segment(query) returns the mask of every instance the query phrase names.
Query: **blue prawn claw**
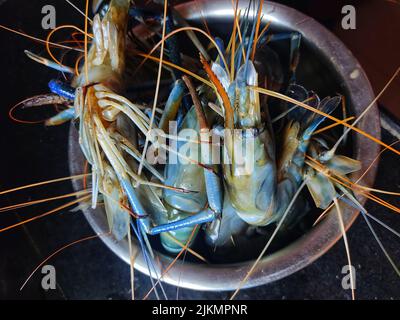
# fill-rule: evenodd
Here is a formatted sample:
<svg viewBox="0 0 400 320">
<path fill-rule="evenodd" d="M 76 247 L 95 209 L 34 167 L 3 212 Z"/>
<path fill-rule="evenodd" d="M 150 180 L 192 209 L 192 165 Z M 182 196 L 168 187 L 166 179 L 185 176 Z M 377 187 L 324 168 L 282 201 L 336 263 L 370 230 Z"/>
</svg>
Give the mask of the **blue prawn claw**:
<svg viewBox="0 0 400 320">
<path fill-rule="evenodd" d="M 69 85 L 59 80 L 51 80 L 48 84 L 50 91 L 60 96 L 70 100 L 75 100 L 75 89 Z"/>
</svg>

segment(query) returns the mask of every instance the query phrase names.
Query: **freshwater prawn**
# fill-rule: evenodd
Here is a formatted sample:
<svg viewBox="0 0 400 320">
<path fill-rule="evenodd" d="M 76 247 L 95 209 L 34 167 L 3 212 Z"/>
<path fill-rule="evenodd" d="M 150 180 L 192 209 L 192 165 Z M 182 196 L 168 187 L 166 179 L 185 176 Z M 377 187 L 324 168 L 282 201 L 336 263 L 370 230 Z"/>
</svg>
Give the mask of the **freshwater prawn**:
<svg viewBox="0 0 400 320">
<path fill-rule="evenodd" d="M 241 33 L 241 42 L 233 36 L 226 52 L 213 60 L 202 55 L 199 61 L 203 70 L 197 70 L 196 76 L 202 80 L 204 86 L 197 90 L 189 78 L 178 79 L 180 74 L 174 73 L 174 85 L 159 122 L 155 117 L 153 108 L 152 113 L 146 113 L 143 106 L 124 98 L 126 79 L 126 47 L 130 46 L 127 30 L 130 6 L 129 1 L 112 0 L 102 15 L 96 15 L 93 20 L 93 41 L 79 75 L 75 76 L 70 85 L 57 81 L 50 82 L 49 86 L 54 95 L 37 97 L 24 103 L 29 107 L 57 103 L 67 108 L 47 121 L 46 125 L 56 125 L 72 120 L 78 124 L 80 146 L 91 168 L 90 198 L 93 208 L 103 201 L 112 236 L 118 241 L 130 236 L 130 228 L 134 231 L 149 262 L 152 256 L 152 249 L 148 242 L 147 235 L 161 234 L 161 242 L 170 253 L 182 252 L 193 243 L 200 224 L 204 227 L 208 243 L 212 246 L 222 246 L 235 235 L 250 229 L 260 230 L 269 225 L 277 225 L 276 230 L 287 230 L 302 217 L 295 201 L 306 186 L 315 206 L 325 211 L 335 205 L 340 219 L 339 200 L 343 198 L 366 216 L 366 211 L 353 194 L 357 192 L 356 184 L 349 180 L 347 175 L 360 169 L 360 161 L 336 153 L 336 148 L 330 149 L 328 143 L 314 134 L 326 118 L 332 119 L 331 115 L 340 103 L 338 96 L 322 99 L 295 83 L 295 68 L 290 70 L 290 84 L 284 94 L 276 93 L 276 97 L 290 103 L 286 109 L 294 109 L 283 120 L 283 131 L 276 132 L 269 116 L 268 105 L 259 95 L 275 93 L 263 87 L 259 75 L 262 71 L 258 62 L 253 60 L 256 55 L 260 19 L 235 32 Z M 167 148 L 153 140 L 148 132 L 157 126 L 165 131 L 168 121 L 181 117 L 180 129 L 192 128 L 199 134 L 213 127 L 226 131 L 222 147 L 229 161 L 217 166 L 210 165 L 205 157 L 210 146 L 210 140 L 182 140 L 181 144 L 191 143 L 200 146 L 200 161 L 193 159 L 190 164 L 167 165 L 164 172 L 146 161 L 139 150 L 140 139 L 144 139 L 158 148 Z M 236 162 L 245 145 L 254 145 L 252 157 L 245 157 L 245 171 Z M 181 60 L 173 55 L 172 63 L 161 60 L 160 65 L 182 71 Z M 34 60 L 63 72 L 73 72 L 71 68 L 57 67 L 33 54 L 27 54 Z M 182 111 L 182 102 L 186 91 L 185 83 L 194 106 Z M 229 66 L 223 61 L 230 53 L 232 58 Z M 140 172 L 143 165 L 148 175 Z M 185 70 L 189 77 L 194 74 Z M 298 94 L 303 90 L 306 96 Z M 205 74 L 209 80 L 201 78 Z M 138 131 L 130 135 L 131 130 Z"/>
</svg>

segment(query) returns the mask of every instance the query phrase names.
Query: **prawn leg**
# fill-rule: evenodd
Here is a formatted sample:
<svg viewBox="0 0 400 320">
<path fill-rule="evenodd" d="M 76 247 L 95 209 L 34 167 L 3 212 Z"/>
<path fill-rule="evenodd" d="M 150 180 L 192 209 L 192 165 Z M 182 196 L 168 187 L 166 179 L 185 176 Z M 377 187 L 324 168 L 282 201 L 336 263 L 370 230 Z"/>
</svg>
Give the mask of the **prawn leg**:
<svg viewBox="0 0 400 320">
<path fill-rule="evenodd" d="M 24 50 L 25 54 L 31 59 L 35 61 L 52 69 L 65 73 L 74 74 L 75 72 L 73 69 L 67 66 L 61 65 L 52 61 L 42 57 L 27 50 Z"/>
<path fill-rule="evenodd" d="M 48 126 L 55 126 L 60 125 L 72 120 L 76 117 L 75 110 L 75 109 L 71 107 L 58 113 L 57 115 L 47 120 L 46 119 L 45 125 Z"/>
</svg>

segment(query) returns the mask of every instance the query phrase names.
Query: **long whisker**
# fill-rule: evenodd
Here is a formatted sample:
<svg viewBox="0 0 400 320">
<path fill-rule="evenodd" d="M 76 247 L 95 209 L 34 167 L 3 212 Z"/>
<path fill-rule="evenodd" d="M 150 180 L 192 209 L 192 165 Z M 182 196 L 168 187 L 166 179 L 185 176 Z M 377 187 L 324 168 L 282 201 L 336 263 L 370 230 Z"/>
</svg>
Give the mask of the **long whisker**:
<svg viewBox="0 0 400 320">
<path fill-rule="evenodd" d="M 229 70 L 228 67 L 226 60 L 223 53 L 213 38 L 207 34 L 207 33 L 200 29 L 195 27 L 182 27 L 175 30 L 164 36 L 163 36 L 162 40 L 157 43 L 148 54 L 148 55 L 152 55 L 156 49 L 160 46 L 162 46 L 162 43 L 169 38 L 178 33 L 189 30 L 191 31 L 195 31 L 200 33 L 207 37 L 209 40 L 214 46 L 218 52 L 220 57 L 222 60 L 227 71 Z M 138 69 L 145 63 L 146 59 L 144 59 L 139 66 Z"/>
<path fill-rule="evenodd" d="M 260 33 L 257 39 L 257 42 L 260 38 L 261 40 L 261 38 L 266 31 L 267 33 L 267 31 L 269 28 L 271 24 L 270 20 L 264 27 Z"/>
<path fill-rule="evenodd" d="M 400 271 L 386 250 L 381 241 L 377 235 L 371 224 L 368 219 L 366 214 L 361 209 L 361 213 L 375 239 L 392 267 L 400 278 Z"/>
<path fill-rule="evenodd" d="M 294 195 L 287 208 L 278 223 L 273 233 L 269 239 L 267 243 L 254 263 L 244 278 L 240 283 L 238 287 L 233 294 L 230 299 L 231 300 L 235 299 L 235 298 L 241 289 L 245 284 L 248 280 L 255 269 L 255 268 L 262 258 L 272 242 L 280 229 L 283 223 L 301 192 L 307 182 L 307 179 L 305 179 L 300 186 Z"/>
<path fill-rule="evenodd" d="M 46 212 L 42 214 L 26 220 L 20 222 L 4 228 L 0 229 L 0 233 L 10 230 L 22 225 L 32 222 L 50 215 L 64 209 L 72 206 L 73 205 L 88 199 L 92 196 L 90 195 L 75 200 L 51 210 Z"/>
<path fill-rule="evenodd" d="M 129 223 L 128 225 L 128 244 L 129 248 L 130 264 L 130 269 L 131 287 L 131 293 L 132 301 L 136 300 L 135 299 L 134 280 L 134 268 L 135 258 L 133 252 L 132 242 L 131 237 L 131 229 Z"/>
<path fill-rule="evenodd" d="M 338 184 L 335 185 L 339 188 L 339 189 L 343 191 L 343 195 L 345 195 L 349 200 L 348 200 L 342 196 L 341 198 L 340 196 L 340 200 L 344 201 L 345 203 L 359 210 L 367 216 L 396 236 L 400 238 L 400 233 L 390 227 L 382 221 L 369 213 L 358 201 L 346 188 Z"/>
<path fill-rule="evenodd" d="M 90 236 L 77 240 L 66 245 L 57 250 L 40 263 L 32 272 L 21 286 L 20 291 L 22 291 L 26 285 L 36 272 L 41 267 L 48 261 L 56 255 L 68 248 L 77 244 L 90 240 L 106 235 L 106 236 L 110 234 L 109 233 L 107 234 L 99 234 L 91 236 Z"/>
<path fill-rule="evenodd" d="M 183 253 L 186 251 L 193 238 L 197 231 L 198 227 L 197 225 L 196 225 L 191 234 L 185 245 L 175 258 L 164 271 L 161 275 L 159 280 L 157 280 L 157 281 L 145 296 L 142 300 L 146 300 L 151 293 L 157 285 L 162 278 L 166 275 L 175 264 Z"/>
<path fill-rule="evenodd" d="M 15 105 L 9 110 L 8 115 L 9 118 L 17 123 L 24 124 L 34 124 L 45 123 L 46 119 L 34 121 L 19 119 L 15 116 L 14 115 L 15 110 L 22 104 L 20 103 L 19 103 Z"/>
<path fill-rule="evenodd" d="M 91 174 L 80 174 L 78 175 L 71 176 L 60 178 L 55 179 L 31 184 L 2 191 L 0 191 L 0 195 L 2 195 L 18 191 L 30 188 L 41 186 L 54 183 L 60 182 L 77 179 L 81 179 Z"/>
<path fill-rule="evenodd" d="M 366 115 L 375 104 L 386 91 L 387 89 L 395 79 L 398 75 L 400 72 L 400 66 L 395 72 L 390 79 L 379 93 L 373 100 L 364 110 L 352 124 L 352 126 L 347 128 L 343 134 L 337 141 L 332 149 L 331 153 L 332 152 L 334 153 L 342 141 L 354 126 Z"/>
<path fill-rule="evenodd" d="M 333 200 L 335 205 L 342 234 L 345 246 L 348 263 L 349 268 L 350 272 L 350 280 L 352 295 L 352 300 L 355 300 L 355 286 L 354 282 L 355 278 L 353 277 L 355 276 L 353 270 L 351 261 L 350 250 L 349 248 L 347 236 L 345 228 L 341 211 L 340 206 L 336 197 Z"/>
<path fill-rule="evenodd" d="M 366 216 L 367 216 L 386 229 L 395 235 L 400 238 L 400 233 L 395 230 L 377 218 L 366 211 L 365 212 Z"/>
<path fill-rule="evenodd" d="M 400 213 L 400 209 L 393 205 L 368 192 L 368 191 L 363 190 L 356 185 L 353 185 L 353 183 L 345 178 L 341 176 L 337 175 L 333 176 L 333 175 L 326 172 L 326 168 L 323 167 L 307 160 L 306 159 L 306 164 L 325 175 L 326 176 L 331 180 L 344 186 L 347 188 L 351 189 L 373 201 L 384 206 L 397 213 Z"/>
<path fill-rule="evenodd" d="M 203 9 L 201 5 L 201 4 L 198 3 L 198 0 L 195 0 L 195 4 L 198 11 L 200 11 L 202 21 L 207 32 L 211 37 L 211 33 L 208 25 L 207 20 L 204 15 Z"/>
<path fill-rule="evenodd" d="M 331 129 L 341 124 L 336 123 L 333 123 L 333 124 L 326 126 L 320 129 L 315 131 L 313 134 L 313 135 L 317 135 L 321 133 Z M 343 119 L 343 121 L 347 122 L 352 120 L 356 117 L 353 116 Z"/>
<path fill-rule="evenodd" d="M 79 69 L 79 65 L 82 60 L 84 57 L 84 56 L 82 53 L 76 60 L 75 65 L 74 72 L 75 70 L 75 75 L 78 76 L 80 75 Z"/>
<path fill-rule="evenodd" d="M 258 39 L 258 35 L 260 30 L 261 17 L 263 5 L 263 1 L 259 1 L 259 7 L 257 15 L 257 20 L 255 32 L 253 43 L 252 53 L 251 56 L 251 60 L 254 61 L 255 56 L 256 52 Z"/>
<path fill-rule="evenodd" d="M 236 30 L 237 26 L 238 10 L 238 0 L 236 0 L 236 4 L 234 10 L 234 18 L 233 29 L 231 39 L 230 41 L 231 45 L 231 62 L 230 60 L 231 66 L 231 81 L 235 80 L 234 79 L 235 67 L 235 61 L 236 41 Z"/>
<path fill-rule="evenodd" d="M 63 25 L 54 29 L 50 32 L 49 33 L 46 40 L 46 49 L 50 56 L 57 64 L 62 65 L 62 64 L 52 53 L 50 47 L 50 39 L 54 33 L 62 29 L 66 29 L 66 28 L 70 29 L 74 29 L 81 33 L 85 35 L 85 42 L 87 42 L 87 37 L 89 37 L 93 39 L 93 36 L 87 34 L 87 29 L 84 31 L 74 25 Z"/>
<path fill-rule="evenodd" d="M 361 180 L 369 171 L 376 162 L 380 157 L 387 149 L 388 148 L 383 148 L 371 163 L 364 173 L 363 173 L 357 181 L 357 182 Z M 400 142 L 400 140 L 398 140 L 390 144 L 390 146 L 394 146 L 396 144 Z"/>
<path fill-rule="evenodd" d="M 152 263 L 153 259 L 152 260 L 153 255 L 149 256 L 144 243 L 146 239 L 147 238 L 143 239 L 146 235 L 147 234 L 142 234 L 138 229 L 138 223 L 136 220 L 136 225 L 131 219 L 131 225 L 138 240 L 146 263 L 147 265 L 150 277 L 150 280 L 152 284 L 155 289 L 154 289 L 157 300 L 160 300 L 158 292 L 154 283 L 153 275 L 153 271 L 158 280 L 158 273 L 155 268 L 153 262 Z M 167 297 L 166 294 L 162 285 L 160 282 L 160 286 L 164 296 L 167 301 Z M 149 251 L 151 251 L 151 247 L 149 247 Z"/>
<path fill-rule="evenodd" d="M 85 18 L 84 33 L 84 61 L 85 61 L 84 65 L 85 71 L 85 76 L 86 84 L 90 83 L 89 82 L 89 77 L 88 62 L 89 64 L 88 55 L 88 20 Z M 85 9 L 85 16 L 86 18 L 88 16 L 89 10 L 89 0 L 86 0 Z M 90 103 L 90 98 L 89 100 L 89 105 Z"/>
<path fill-rule="evenodd" d="M 206 263 L 209 263 L 205 258 L 195 251 L 189 247 L 188 246 L 187 251 L 195 257 L 202 261 Z M 180 241 L 178 240 L 170 234 L 168 233 L 164 233 L 164 237 L 165 236 L 170 240 L 174 242 L 174 243 L 178 245 L 182 248 L 184 248 L 185 245 Z"/>
<path fill-rule="evenodd" d="M 214 88 L 213 84 L 209 81 L 193 72 L 177 65 L 172 63 L 173 62 L 165 61 L 164 59 L 163 64 L 164 64 L 171 67 L 181 71 L 195 78 L 208 86 L 212 88 Z M 160 60 L 159 58 L 143 53 L 137 51 L 133 51 L 133 53 L 139 56 L 143 57 L 147 57 L 147 58 L 156 62 L 159 62 Z"/>
<path fill-rule="evenodd" d="M 164 13 L 163 17 L 164 21 L 162 31 L 161 49 L 159 66 L 157 78 L 157 82 L 154 99 L 153 104 L 152 112 L 150 122 L 150 128 L 154 127 L 153 126 L 155 115 L 155 110 L 157 106 L 158 99 L 161 79 L 163 63 L 164 55 L 164 51 L 166 36 L 166 24 L 168 5 L 168 0 L 164 0 Z M 149 144 L 149 138 L 150 137 L 146 136 L 145 144 L 143 150 L 142 157 L 139 166 L 138 170 L 138 174 L 141 175 L 143 169 L 145 157 L 146 157 L 147 151 Z"/>
<path fill-rule="evenodd" d="M 313 224 L 312 227 L 316 226 L 326 215 L 333 207 L 334 205 L 333 201 L 325 210 L 321 213 Z"/>
<path fill-rule="evenodd" d="M 291 98 L 283 94 L 266 89 L 258 87 L 251 86 L 252 89 L 258 92 L 263 94 L 272 96 L 276 98 L 296 104 L 310 111 L 312 111 L 334 121 L 347 127 L 351 129 L 373 141 L 385 147 L 395 153 L 400 155 L 400 151 L 395 149 L 369 134 L 362 130 L 349 124 L 342 120 L 336 118 L 319 110 L 301 102 Z"/>
<path fill-rule="evenodd" d="M 27 34 L 10 28 L 0 24 L 0 28 L 8 31 L 22 36 L 41 43 L 46 45 L 48 43 L 52 46 L 55 47 L 62 49 L 74 50 L 75 51 L 84 52 L 81 49 L 63 45 L 51 42 L 47 42 L 48 41 L 32 36 Z"/>
<path fill-rule="evenodd" d="M 58 71 L 63 72 L 74 74 L 75 73 L 73 69 L 60 63 L 59 64 L 55 64 L 55 63 L 47 59 L 33 53 L 27 50 L 24 51 L 27 56 L 34 61 L 46 66 L 50 68 L 52 68 Z"/>
<path fill-rule="evenodd" d="M 64 0 L 68 3 L 75 9 L 83 16 L 92 23 L 94 22 L 80 9 L 74 4 L 69 0 Z"/>
<path fill-rule="evenodd" d="M 381 249 L 387 259 L 397 274 L 399 277 L 400 275 L 400 271 L 390 256 L 376 233 L 369 220 L 368 217 L 370 217 L 374 220 L 380 224 L 385 227 L 387 227 L 384 223 L 372 216 L 368 214 L 368 213 L 365 209 L 345 188 L 341 187 L 339 188 L 345 193 L 347 197 L 347 198 L 351 200 L 349 202 L 346 198 L 342 198 L 342 201 L 360 210 L 361 214 L 366 222 L 368 227 L 370 230 Z M 397 235 L 399 236 L 397 232 L 396 232 L 390 228 L 388 230 L 393 232 Z"/>
<path fill-rule="evenodd" d="M 225 113 L 225 128 L 232 129 L 233 129 L 234 125 L 234 113 L 229 97 L 218 78 L 212 70 L 208 63 L 200 53 L 200 59 L 207 74 L 214 85 L 223 102 L 223 105 Z"/>
<path fill-rule="evenodd" d="M 298 105 L 295 105 L 293 106 L 287 110 L 278 115 L 270 121 L 273 123 L 274 123 L 285 117 L 288 114 L 299 107 Z M 312 97 L 308 98 L 301 102 L 306 103 L 312 101 L 314 98 L 315 97 Z"/>
<path fill-rule="evenodd" d="M 210 59 L 208 53 L 198 38 L 193 30 L 187 30 L 186 32 L 188 36 L 192 42 L 199 52 L 200 52 L 208 59 Z M 173 8 L 172 9 L 175 18 L 178 20 L 178 24 L 179 24 L 185 27 L 190 27 L 190 26 L 187 21 L 183 18 L 179 12 Z"/>
<path fill-rule="evenodd" d="M 37 200 L 21 203 L 5 207 L 0 208 L 0 213 L 5 212 L 12 210 L 30 206 L 34 205 L 63 199 L 71 197 L 79 196 L 85 194 L 92 192 L 88 190 L 83 190 L 81 191 L 75 192 L 58 196 Z"/>
</svg>

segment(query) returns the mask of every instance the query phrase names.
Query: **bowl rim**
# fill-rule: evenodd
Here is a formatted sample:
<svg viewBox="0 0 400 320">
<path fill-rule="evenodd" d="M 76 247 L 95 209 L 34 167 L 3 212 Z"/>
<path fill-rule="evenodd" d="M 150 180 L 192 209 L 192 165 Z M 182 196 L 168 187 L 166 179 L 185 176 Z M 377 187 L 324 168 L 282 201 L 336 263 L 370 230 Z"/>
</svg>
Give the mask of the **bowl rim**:
<svg viewBox="0 0 400 320">
<path fill-rule="evenodd" d="M 374 94 L 369 81 L 360 64 L 346 46 L 333 34 L 315 20 L 292 8 L 270 1 L 266 1 L 263 7 L 264 21 L 271 20 L 292 28 L 296 27 L 299 32 L 307 35 L 307 39 L 320 53 L 324 53 L 330 59 L 329 63 L 333 65 L 350 97 L 355 115 L 359 115 L 374 99 Z M 242 288 L 249 288 L 269 283 L 290 275 L 309 265 L 324 254 L 342 237 L 341 230 L 336 217 L 331 211 L 326 218 L 304 235 L 284 248 L 270 255 L 264 256 L 260 261 L 248 281 Z M 166 283 L 185 288 L 204 291 L 226 291 L 235 290 L 248 271 L 253 260 L 239 263 L 211 265 L 188 262 L 184 264 L 175 265 L 162 279 Z M 175 8 L 186 18 L 199 19 L 201 14 L 205 15 L 209 18 L 233 17 L 233 9 L 229 0 L 212 1 L 208 0 L 200 0 L 195 4 L 191 1 L 180 4 Z M 357 135 L 353 141 L 356 160 L 362 158 L 362 169 L 350 177 L 356 181 L 369 166 L 379 153 L 379 146 L 364 136 Z M 79 149 L 77 129 L 71 124 L 69 135 L 69 159 L 70 171 L 72 175 L 82 173 L 83 157 Z M 96 210 L 88 209 L 83 210 L 86 219 L 97 234 L 105 234 L 109 230 L 106 217 L 103 210 L 99 206 Z M 360 122 L 358 127 L 368 132 L 373 132 L 375 137 L 380 138 L 379 112 L 376 103 Z M 111 237 L 101 237 L 102 241 L 118 256 L 129 264 L 128 244 L 127 239 L 117 243 Z M 135 269 L 145 274 L 149 275 L 143 256 L 133 240 L 133 250 L 136 255 L 135 262 Z M 342 212 L 346 230 L 352 225 L 358 215 L 358 211 L 349 207 L 345 207 Z M 376 161 L 365 176 L 359 181 L 366 186 L 372 186 L 376 175 L 378 161 Z M 174 259 L 156 252 L 159 262 L 155 267 L 158 274 Z M 74 180 L 73 186 L 77 191 L 82 188 L 81 182 Z M 360 202 L 365 204 L 366 198 L 357 196 Z M 247 1 L 241 0 L 240 6 L 245 7 Z"/>
</svg>

